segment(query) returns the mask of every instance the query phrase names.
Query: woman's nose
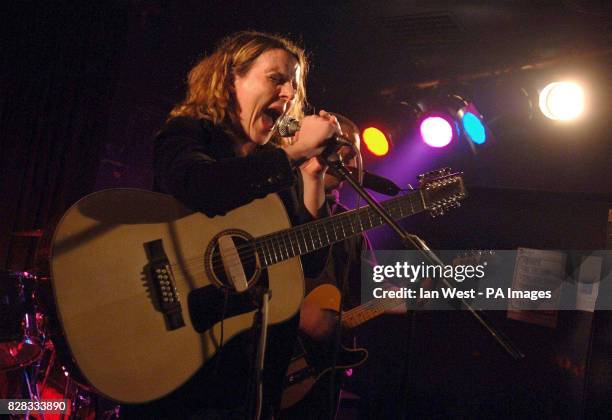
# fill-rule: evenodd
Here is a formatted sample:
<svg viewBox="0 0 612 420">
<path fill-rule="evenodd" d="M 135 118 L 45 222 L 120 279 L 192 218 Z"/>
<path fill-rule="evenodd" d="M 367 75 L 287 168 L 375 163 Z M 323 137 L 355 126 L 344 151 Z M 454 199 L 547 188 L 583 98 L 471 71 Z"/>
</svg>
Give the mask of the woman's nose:
<svg viewBox="0 0 612 420">
<path fill-rule="evenodd" d="M 281 98 L 285 99 L 288 101 L 292 101 L 295 97 L 296 90 L 292 82 L 291 81 L 287 81 L 282 85 L 281 90 Z"/>
</svg>

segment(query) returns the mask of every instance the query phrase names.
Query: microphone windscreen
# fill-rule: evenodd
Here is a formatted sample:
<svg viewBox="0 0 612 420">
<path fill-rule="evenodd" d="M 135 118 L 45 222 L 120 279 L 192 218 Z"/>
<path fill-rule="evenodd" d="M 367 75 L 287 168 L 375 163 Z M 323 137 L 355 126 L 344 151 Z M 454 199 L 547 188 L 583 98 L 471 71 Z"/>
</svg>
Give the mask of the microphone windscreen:
<svg viewBox="0 0 612 420">
<path fill-rule="evenodd" d="M 277 131 L 280 137 L 290 137 L 294 135 L 300 128 L 300 122 L 296 119 L 288 115 L 283 115 L 285 116 L 280 117 L 280 121 L 278 121 L 277 127 Z"/>
</svg>

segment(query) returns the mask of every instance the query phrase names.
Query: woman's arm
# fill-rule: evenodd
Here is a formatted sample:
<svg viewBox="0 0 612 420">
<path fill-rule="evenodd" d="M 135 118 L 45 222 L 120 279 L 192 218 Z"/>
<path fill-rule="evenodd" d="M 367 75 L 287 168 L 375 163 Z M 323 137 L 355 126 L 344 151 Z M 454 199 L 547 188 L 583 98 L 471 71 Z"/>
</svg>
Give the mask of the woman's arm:
<svg viewBox="0 0 612 420">
<path fill-rule="evenodd" d="M 191 208 L 202 212 L 211 217 L 222 214 L 248 203 L 254 199 L 263 197 L 272 192 L 278 192 L 295 184 L 293 169 L 287 156 L 282 150 L 272 148 L 244 157 L 234 157 L 229 138 L 221 131 L 204 122 L 187 118 L 178 118 L 169 122 L 155 139 L 154 159 L 155 186 L 165 192 L 171 194 Z"/>
</svg>

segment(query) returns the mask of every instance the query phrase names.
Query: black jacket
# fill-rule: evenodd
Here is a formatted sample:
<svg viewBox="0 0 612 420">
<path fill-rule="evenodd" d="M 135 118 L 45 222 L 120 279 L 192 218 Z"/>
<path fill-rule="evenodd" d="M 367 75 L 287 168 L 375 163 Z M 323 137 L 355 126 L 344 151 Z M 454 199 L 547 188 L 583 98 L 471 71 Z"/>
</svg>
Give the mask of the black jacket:
<svg viewBox="0 0 612 420">
<path fill-rule="evenodd" d="M 279 194 L 284 203 L 293 224 L 300 224 L 312 219 L 301 201 L 301 184 L 285 153 L 282 149 L 269 145 L 258 147 L 254 154 L 244 157 L 235 157 L 230 137 L 224 130 L 208 121 L 182 117 L 178 117 L 169 121 L 156 137 L 154 148 L 154 189 L 171 194 L 194 210 L 200 211 L 209 216 L 222 215 L 231 210 L 274 192 Z"/>
<path fill-rule="evenodd" d="M 172 195 L 189 207 L 210 217 L 217 216 L 274 192 L 279 194 L 294 225 L 310 221 L 312 217 L 303 204 L 301 183 L 298 171 L 293 168 L 285 152 L 271 145 L 258 147 L 254 154 L 244 157 L 236 157 L 231 139 L 224 130 L 208 121 L 184 117 L 179 117 L 169 121 L 156 136 L 154 146 L 154 189 Z M 246 332 L 234 338 L 188 382 L 169 395 L 157 401 L 144 405 L 124 407 L 123 416 L 133 418 L 153 417 L 188 418 L 235 418 L 250 417 L 251 413 L 245 406 L 249 377 L 252 373 L 251 363 L 255 346 L 250 333 Z M 288 321 L 269 328 L 264 374 L 264 418 L 272 414 L 279 403 L 285 374 L 291 356 L 297 328 L 298 315 Z M 316 253 L 302 259 L 306 271 L 317 272 L 322 268 L 323 259 Z"/>
</svg>

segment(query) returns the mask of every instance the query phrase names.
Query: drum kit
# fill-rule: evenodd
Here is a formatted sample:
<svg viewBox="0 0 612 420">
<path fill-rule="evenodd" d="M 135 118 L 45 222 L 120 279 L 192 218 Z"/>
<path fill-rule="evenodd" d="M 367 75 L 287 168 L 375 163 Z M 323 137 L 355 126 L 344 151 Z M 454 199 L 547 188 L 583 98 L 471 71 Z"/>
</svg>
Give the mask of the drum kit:
<svg viewBox="0 0 612 420">
<path fill-rule="evenodd" d="M 49 276 L 23 271 L 0 270 L 0 399 L 26 399 L 35 401 L 53 399 L 63 399 L 69 401 L 68 409 L 62 418 L 114 419 L 119 417 L 119 406 L 99 396 L 80 373 L 71 356 L 56 315 L 53 295 Z"/>
</svg>

